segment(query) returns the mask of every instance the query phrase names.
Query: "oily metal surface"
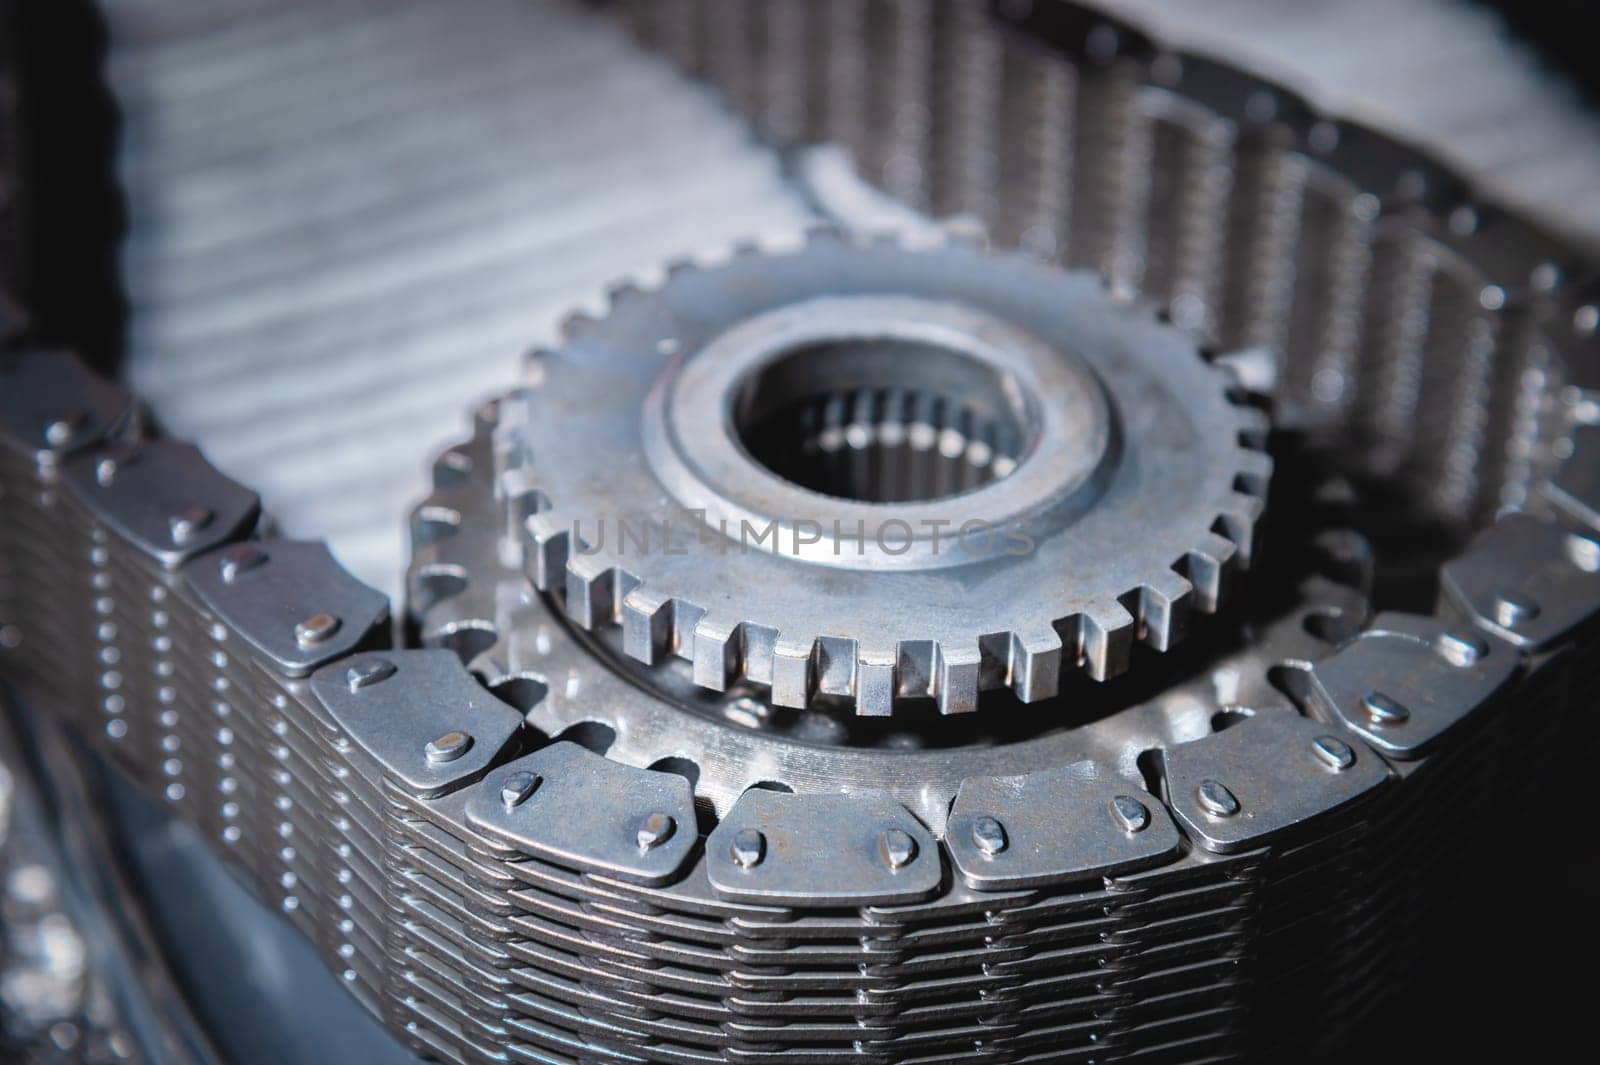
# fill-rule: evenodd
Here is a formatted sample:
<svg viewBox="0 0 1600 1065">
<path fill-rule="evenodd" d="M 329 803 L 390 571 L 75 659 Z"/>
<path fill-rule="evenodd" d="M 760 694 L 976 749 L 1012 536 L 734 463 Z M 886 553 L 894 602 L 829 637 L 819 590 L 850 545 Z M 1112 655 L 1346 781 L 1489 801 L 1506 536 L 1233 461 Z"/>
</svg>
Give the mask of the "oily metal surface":
<svg viewBox="0 0 1600 1065">
<path fill-rule="evenodd" d="M 1162 741 L 1133 765 L 1091 760 L 1085 770 L 980 776 L 954 820 L 936 829 L 888 793 L 752 790 L 708 815 L 678 764 L 644 768 L 598 753 L 606 738 L 587 728 L 555 741 L 536 722 L 549 679 L 469 674 L 482 639 L 434 649 L 392 649 L 387 605 L 320 548 L 254 535 L 255 498 L 178 444 L 139 439 L 120 398 L 56 354 L 6 350 L 0 411 L 7 675 L 214 840 L 319 949 L 360 999 L 420 1049 L 452 1061 L 927 1061 L 1200 1060 L 1324 1049 L 1368 1016 L 1409 963 L 1409 937 L 1471 853 L 1518 834 L 1549 783 L 1547 753 L 1590 749 L 1584 694 L 1592 683 L 1597 455 L 1582 431 L 1525 460 L 1526 512 L 1492 524 L 1446 565 L 1434 613 L 1374 623 L 1288 665 L 1308 680 L 1293 704 L 1234 703 L 1216 683 L 1197 709 L 1208 727 Z M 1595 318 L 1578 257 L 1466 197 L 1419 158 L 1344 123 L 1335 143 L 1368 151 L 1327 157 L 1370 196 L 1403 261 L 1427 282 L 1444 249 L 1474 265 L 1471 319 L 1522 325 L 1586 388 Z M 1060 22 L 1026 27 L 1076 57 L 1086 85 L 1110 71 L 1112 97 L 1163 66 L 1135 36 L 1119 63 L 1099 22 L 1065 5 L 1039 5 Z M 1327 120 L 1286 106 L 1257 132 L 1276 146 L 1265 171 L 1300 168 L 1300 145 L 1328 154 Z M 1386 358 L 1458 376 L 1476 349 L 1407 336 L 1366 363 L 1397 381 Z M 1401 471 L 1433 454 L 1388 434 L 1353 435 L 1367 461 Z M 1214 108 L 1276 90 L 1235 74 L 1226 84 L 1177 82 Z M 455 450 L 434 471 L 441 489 L 472 482 L 473 456 Z M 479 529 L 439 510 L 421 515 L 426 540 Z M 1465 205 L 1480 223 L 1471 234 L 1418 236 Z M 1527 436 L 1514 417 L 1475 428 L 1496 449 Z M 1287 245 L 1262 238 L 1253 285 L 1274 277 Z M 1036 817 L 1040 801 L 1069 800 L 1078 834 Z M 889 19 L 902 56 L 927 55 L 933 43 Z M 1581 421 L 1593 404 L 1580 390 L 1555 409 Z M 1241 199 L 1245 233 L 1278 218 Z M 1485 483 L 1503 488 L 1499 462 L 1477 463 Z M 1448 324 L 1463 305 L 1443 302 L 1429 324 Z M 591 651 L 559 684 L 599 669 Z M 892 131 L 919 144 L 916 122 L 903 116 Z M 902 140 L 885 161 L 906 181 Z"/>
</svg>

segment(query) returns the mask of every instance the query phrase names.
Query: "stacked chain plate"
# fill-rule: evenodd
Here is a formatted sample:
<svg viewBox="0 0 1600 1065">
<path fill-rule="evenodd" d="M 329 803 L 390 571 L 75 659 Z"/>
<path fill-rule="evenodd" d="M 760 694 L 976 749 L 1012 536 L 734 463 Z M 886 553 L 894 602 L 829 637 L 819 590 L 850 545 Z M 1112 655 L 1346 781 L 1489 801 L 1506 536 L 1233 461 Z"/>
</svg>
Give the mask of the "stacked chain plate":
<svg viewBox="0 0 1600 1065">
<path fill-rule="evenodd" d="M 1394 478 L 1440 515 L 1463 521 L 1514 503 L 1445 565 L 1433 617 L 1385 614 L 1305 671 L 1301 714 L 1264 714 L 1160 752 L 1153 794 L 1106 765 L 1070 775 L 970 781 L 940 836 L 884 796 L 748 792 L 718 823 L 702 825 L 685 777 L 622 765 L 571 742 L 549 742 L 446 649 L 392 649 L 389 603 L 344 572 L 322 545 L 261 538 L 257 500 L 182 443 L 146 436 L 128 398 L 66 356 L 13 343 L 0 362 L 0 532 L 5 676 L 200 830 L 320 949 L 356 997 L 427 1053 L 459 1062 L 1202 1061 L 1334 1040 L 1364 1019 L 1413 955 L 1406 935 L 1470 850 L 1526 831 L 1524 812 L 1593 740 L 1581 696 L 1592 686 L 1600 569 L 1600 442 L 1592 425 L 1594 294 L 1565 249 L 1483 204 L 1421 157 L 1356 126 L 1319 117 L 1283 91 L 1153 43 L 1068 4 L 1006 5 L 1011 28 L 966 4 L 651 4 L 648 29 L 779 137 L 824 136 L 852 146 L 866 172 L 912 202 L 989 219 L 999 237 L 1102 270 L 1225 346 L 1282 349 L 1281 394 L 1304 428 L 1359 438 L 1365 471 Z M 470 447 L 440 463 L 438 483 L 471 473 Z M 1075 829 L 1035 847 L 1030 816 Z"/>
</svg>

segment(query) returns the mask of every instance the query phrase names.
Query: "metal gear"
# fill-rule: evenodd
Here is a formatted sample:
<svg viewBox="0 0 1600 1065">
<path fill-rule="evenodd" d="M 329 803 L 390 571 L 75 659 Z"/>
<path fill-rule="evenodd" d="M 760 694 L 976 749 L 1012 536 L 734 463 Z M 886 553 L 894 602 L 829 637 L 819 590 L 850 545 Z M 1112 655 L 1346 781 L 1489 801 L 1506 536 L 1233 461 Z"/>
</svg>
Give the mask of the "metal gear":
<svg viewBox="0 0 1600 1065">
<path fill-rule="evenodd" d="M 1336 581 L 1296 563 L 1270 575 L 1297 588 L 1297 605 L 1289 614 L 1258 618 L 1253 638 L 1240 644 L 1238 615 L 1216 621 L 1219 631 L 1185 657 L 1153 656 L 1147 667 L 1163 677 L 1135 688 L 1078 683 L 1033 705 L 954 719 L 904 706 L 891 721 L 775 704 L 762 684 L 745 682 L 714 691 L 699 683 L 691 663 L 671 657 L 646 664 L 630 653 L 626 633 L 611 626 L 585 632 L 560 605 L 560 588 L 541 596 L 519 564 L 523 531 L 504 517 L 519 512 L 518 498 L 503 491 L 507 482 L 524 486 L 518 446 L 533 410 L 522 393 L 484 406 L 473 439 L 449 451 L 435 466 L 435 488 L 414 514 L 410 609 L 423 644 L 453 649 L 493 689 L 523 707 L 528 724 L 548 737 L 576 738 L 624 764 L 679 773 L 694 782 L 696 798 L 720 818 L 751 788 L 779 788 L 803 794 L 869 789 L 886 792 L 940 834 L 964 779 L 1046 769 L 1092 757 L 1136 779 L 1143 752 L 1212 728 L 1206 693 L 1218 669 L 1235 676 L 1228 705 L 1288 710 L 1289 703 L 1268 678 L 1272 667 L 1325 654 L 1330 631 L 1353 631 L 1365 617 L 1366 567 L 1346 565 Z M 1303 525 L 1294 535 L 1292 559 L 1363 559 L 1370 549 L 1353 533 L 1328 534 L 1313 515 L 1336 521 L 1329 509 L 1302 497 Z M 1326 540 L 1321 548 L 1302 542 L 1308 525 Z M 1342 619 L 1312 634 L 1308 620 Z"/>
<path fill-rule="evenodd" d="M 1190 611 L 1215 612 L 1231 571 L 1246 560 L 1270 473 L 1264 413 L 1230 400 L 1231 374 L 1206 365 L 1191 339 L 1137 307 L 1113 302 L 1099 278 L 957 243 L 920 251 L 823 232 L 787 255 L 745 250 L 717 268 L 675 268 L 659 291 L 618 290 L 603 318 L 577 317 L 556 349 L 538 355 L 498 442 L 509 522 L 524 520 L 528 572 L 541 590 L 563 593 L 568 614 L 585 629 L 620 623 L 627 653 L 648 664 L 672 652 L 692 662 L 695 683 L 719 691 L 740 680 L 766 686 L 779 707 L 842 700 L 863 715 L 887 715 L 902 701 L 933 697 L 944 714 L 975 710 L 980 691 L 1006 686 L 1026 703 L 1054 697 L 1062 669 L 1080 665 L 1099 680 L 1125 671 L 1135 638 L 1162 651 L 1180 639 Z"/>
</svg>

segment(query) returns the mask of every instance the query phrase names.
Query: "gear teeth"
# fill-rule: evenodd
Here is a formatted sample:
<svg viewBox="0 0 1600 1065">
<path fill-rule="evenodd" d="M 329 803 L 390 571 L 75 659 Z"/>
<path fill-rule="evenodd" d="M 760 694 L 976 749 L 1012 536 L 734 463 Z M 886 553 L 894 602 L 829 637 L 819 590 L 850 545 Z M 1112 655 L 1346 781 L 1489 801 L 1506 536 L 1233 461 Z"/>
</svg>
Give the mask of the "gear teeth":
<svg viewBox="0 0 1600 1065">
<path fill-rule="evenodd" d="M 1137 636 L 1144 643 L 1159 651 L 1167 651 L 1183 638 L 1187 630 L 1194 590 L 1192 583 L 1176 571 L 1167 571 L 1140 589 L 1136 594 L 1130 607 L 1137 617 Z"/>
<path fill-rule="evenodd" d="M 884 717 L 892 715 L 897 692 L 896 677 L 898 658 L 898 649 L 866 648 L 858 650 L 855 684 L 856 712 L 859 716 Z"/>
<path fill-rule="evenodd" d="M 934 696 L 937 688 L 936 653 L 935 643 L 930 640 L 900 641 L 897 652 L 897 688 L 902 697 L 925 698 Z"/>
<path fill-rule="evenodd" d="M 1261 450 L 1241 449 L 1237 454 L 1237 467 L 1236 482 L 1241 490 L 1253 496 L 1264 498 L 1267 494 L 1274 466 L 1271 456 Z"/>
<path fill-rule="evenodd" d="M 775 649 L 778 633 L 771 628 L 746 622 L 740 626 L 740 675 L 749 682 L 771 686 L 775 667 Z"/>
<path fill-rule="evenodd" d="M 601 322 L 599 317 L 587 310 L 578 310 L 570 313 L 562 319 L 559 329 L 559 334 L 565 342 L 569 342 L 580 337 L 585 333 L 591 330 Z"/>
<path fill-rule="evenodd" d="M 1252 558 L 1256 523 L 1264 509 L 1264 501 L 1256 496 L 1235 492 L 1221 510 L 1218 519 L 1223 534 L 1238 546 L 1238 560 L 1241 567 L 1248 567 Z"/>
<path fill-rule="evenodd" d="M 414 555 L 419 554 L 422 550 L 454 537 L 460 530 L 463 518 L 459 510 L 445 504 L 429 501 L 420 505 L 413 511 L 410 526 L 411 543 Z"/>
<path fill-rule="evenodd" d="M 609 310 L 614 310 L 625 306 L 645 294 L 643 290 L 634 280 L 623 280 L 607 286 L 605 292 L 606 301 Z"/>
<path fill-rule="evenodd" d="M 431 469 L 431 484 L 434 492 L 446 491 L 460 487 L 471 477 L 475 466 L 472 456 L 459 445 L 444 451 L 435 461 Z"/>
<path fill-rule="evenodd" d="M 641 584 L 631 589 L 623 598 L 621 606 L 624 650 L 627 655 L 647 665 L 654 665 L 663 654 L 670 653 L 674 646 L 676 604 L 674 600 L 656 593 L 645 585 Z"/>
<path fill-rule="evenodd" d="M 1271 419 L 1265 412 L 1251 406 L 1239 405 L 1235 407 L 1237 418 L 1236 424 L 1239 443 L 1245 447 L 1261 451 L 1266 449 L 1271 428 Z"/>
<path fill-rule="evenodd" d="M 740 627 L 738 623 L 707 615 L 698 619 L 694 627 L 691 661 L 693 682 L 698 686 L 716 691 L 725 691 L 738 673 L 740 654 L 739 643 Z"/>
<path fill-rule="evenodd" d="M 813 643 L 778 639 L 774 646 L 771 700 L 775 705 L 802 709 L 808 705 L 815 691 L 815 660 Z"/>
<path fill-rule="evenodd" d="M 1125 672 L 1130 664 L 1132 647 L 1138 626 L 1135 616 L 1121 603 L 1114 602 L 1090 608 L 1074 618 L 1074 644 L 1080 665 L 1094 680 L 1103 681 Z"/>
<path fill-rule="evenodd" d="M 693 257 L 683 256 L 669 260 L 662 265 L 663 280 L 668 281 L 681 276 L 698 272 L 703 268 Z"/>
<path fill-rule="evenodd" d="M 556 357 L 548 348 L 535 348 L 524 355 L 522 361 L 521 385 L 517 390 L 517 395 L 526 395 L 541 387 L 545 382 L 550 362 Z"/>
<path fill-rule="evenodd" d="M 976 710 L 982 662 L 982 651 L 975 642 L 971 647 L 952 649 L 941 646 L 936 649 L 937 678 L 935 695 L 941 715 L 968 713 Z"/>
<path fill-rule="evenodd" d="M 804 228 L 804 247 L 819 246 L 845 248 L 854 246 L 855 241 L 851 233 L 836 222 L 823 220 L 808 223 Z"/>
<path fill-rule="evenodd" d="M 467 585 L 466 569 L 457 563 L 440 560 L 414 565 L 408 577 L 407 588 L 409 612 L 416 617 L 422 617 L 438 605 L 461 593 Z"/>
<path fill-rule="evenodd" d="M 477 594 L 476 587 L 469 584 L 458 592 L 429 606 L 423 613 L 419 633 L 424 645 L 452 646 L 456 634 L 469 630 L 478 631 L 492 631 L 494 627 L 492 595 Z"/>
<path fill-rule="evenodd" d="M 526 550 L 527 523 L 534 515 L 549 509 L 549 500 L 539 490 L 529 487 L 530 473 L 525 469 L 513 469 L 504 471 L 496 481 L 496 488 L 501 501 L 500 511 L 501 520 L 498 553 L 502 565 L 512 570 L 521 569 Z"/>
<path fill-rule="evenodd" d="M 1009 686 L 1022 702 L 1033 702 L 1052 697 L 1057 694 L 1064 655 L 1063 640 L 1052 627 L 1035 631 L 995 633 L 982 637 L 979 642 L 984 664 L 984 688 Z"/>
<path fill-rule="evenodd" d="M 597 557 L 580 555 L 569 559 L 566 569 L 566 613 L 580 627 L 591 630 L 616 621 L 619 615 L 621 602 L 638 582 L 627 572 Z"/>
<path fill-rule="evenodd" d="M 555 512 L 544 510 L 530 515 L 524 523 L 523 572 L 539 591 L 549 593 L 565 589 L 568 561 L 571 554 L 571 529 Z"/>
<path fill-rule="evenodd" d="M 446 648 L 456 653 L 465 665 L 470 665 L 481 656 L 493 649 L 499 637 L 495 619 L 494 585 L 472 582 L 462 567 L 452 563 L 435 563 L 418 568 L 412 575 L 410 613 L 417 619 L 419 636 L 424 645 Z"/>
<path fill-rule="evenodd" d="M 1238 545 L 1224 536 L 1213 533 L 1206 536 L 1200 545 L 1188 553 L 1185 560 L 1185 574 L 1194 587 L 1194 608 L 1204 613 L 1215 613 L 1224 594 L 1239 553 Z"/>
<path fill-rule="evenodd" d="M 816 688 L 820 695 L 849 699 L 855 695 L 857 675 L 857 642 L 853 639 L 825 636 L 817 640 Z"/>
</svg>

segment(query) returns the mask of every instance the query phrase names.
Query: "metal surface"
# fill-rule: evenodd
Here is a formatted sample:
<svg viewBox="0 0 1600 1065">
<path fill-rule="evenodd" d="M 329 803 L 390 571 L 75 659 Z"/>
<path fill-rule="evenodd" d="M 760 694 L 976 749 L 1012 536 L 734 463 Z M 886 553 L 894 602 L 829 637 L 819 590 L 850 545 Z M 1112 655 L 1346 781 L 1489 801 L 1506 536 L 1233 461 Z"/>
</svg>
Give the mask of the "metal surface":
<svg viewBox="0 0 1600 1065">
<path fill-rule="evenodd" d="M 867 176 L 920 207 L 975 213 L 1005 241 L 1106 271 L 1131 323 L 1155 308 L 1241 359 L 1258 347 L 1273 366 L 1281 475 L 1266 520 L 1285 534 L 1235 608 L 1115 682 L 1076 677 L 1033 710 L 873 721 L 771 705 L 757 686 L 709 692 L 690 664 L 638 662 L 627 632 L 569 627 L 549 565 L 503 548 L 528 518 L 508 437 L 525 427 L 521 396 L 482 409 L 472 441 L 445 453 L 417 519 L 409 621 L 432 650 L 385 650 L 384 611 L 327 566 L 288 567 L 256 610 L 230 609 L 199 594 L 200 578 L 244 589 L 279 552 L 241 520 L 219 523 L 230 543 L 194 558 L 168 549 L 213 529 L 199 514 L 233 514 L 240 490 L 171 446 L 138 449 L 151 483 L 177 485 L 156 540 L 142 496 L 61 488 L 62 467 L 96 471 L 131 454 L 128 439 L 36 439 L 89 397 L 31 389 L 6 409 L 0 483 L 9 513 L 6 672 L 202 833 L 308 938 L 357 999 L 420 1051 L 452 1061 L 895 1062 L 1280 1059 L 1338 1048 L 1408 973 L 1409 935 L 1484 844 L 1537 832 L 1525 811 L 1549 808 L 1547 753 L 1593 749 L 1594 555 L 1569 503 L 1594 455 L 1568 441 L 1591 407 L 1594 311 L 1582 255 L 1486 205 L 1423 156 L 1362 127 L 1322 116 L 1278 87 L 1149 41 L 1068 4 L 1006 5 L 997 23 L 983 5 L 683 3 L 648 6 L 652 38 L 716 80 L 771 133 L 836 139 L 854 148 Z M 1400 594 L 1374 567 L 1387 552 L 1327 520 L 1345 494 L 1370 518 L 1373 484 L 1399 500 L 1382 519 L 1443 527 L 1420 566 L 1444 565 L 1432 616 L 1369 620 L 1362 593 Z M 1039 815 L 1064 799 L 1085 803 L 1084 821 Z M 1027 858 L 1020 881 L 972 873 Z M 257 624 L 323 666 L 276 652 Z M 1367 744 L 1386 727 L 1415 740 Z"/>
</svg>

